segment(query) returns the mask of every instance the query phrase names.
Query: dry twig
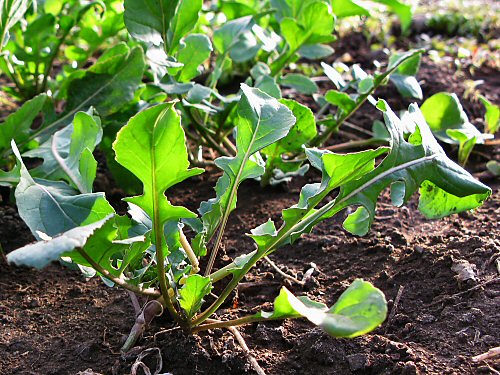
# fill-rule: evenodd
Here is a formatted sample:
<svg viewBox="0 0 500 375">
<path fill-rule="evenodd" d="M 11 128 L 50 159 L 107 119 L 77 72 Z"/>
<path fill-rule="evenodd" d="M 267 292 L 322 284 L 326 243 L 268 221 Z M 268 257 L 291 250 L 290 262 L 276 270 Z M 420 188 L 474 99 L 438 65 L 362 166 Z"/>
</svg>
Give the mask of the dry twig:
<svg viewBox="0 0 500 375">
<path fill-rule="evenodd" d="M 265 256 L 264 259 L 275 269 L 277 273 L 286 279 L 287 279 L 291 281 L 300 285 L 304 285 L 304 282 L 284 272 L 267 256 Z"/>
<path fill-rule="evenodd" d="M 258 375 L 266 375 L 264 371 L 260 366 L 255 358 L 251 353 L 244 339 L 241 334 L 236 327 L 227 327 L 227 329 L 231 332 L 238 342 L 242 348 L 245 355 L 250 363 L 252 367 Z"/>
<path fill-rule="evenodd" d="M 499 347 L 492 348 L 488 350 L 488 352 L 472 357 L 472 361 L 474 362 L 478 362 L 487 360 L 492 359 L 498 357 L 500 357 L 500 346 L 497 346 Z"/>
<path fill-rule="evenodd" d="M 404 286 L 401 285 L 398 290 L 394 303 L 389 316 L 385 330 L 385 332 L 386 334 L 391 324 L 397 310 L 402 294 L 404 290 Z"/>
</svg>

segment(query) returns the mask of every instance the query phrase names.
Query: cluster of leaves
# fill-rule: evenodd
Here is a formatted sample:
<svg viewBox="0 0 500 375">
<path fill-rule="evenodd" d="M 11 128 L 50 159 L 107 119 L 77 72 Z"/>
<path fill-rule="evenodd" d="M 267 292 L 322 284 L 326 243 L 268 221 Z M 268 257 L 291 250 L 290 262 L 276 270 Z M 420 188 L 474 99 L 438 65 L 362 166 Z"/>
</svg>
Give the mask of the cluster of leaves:
<svg viewBox="0 0 500 375">
<path fill-rule="evenodd" d="M 434 111 L 437 104 L 412 105 L 400 120 L 384 101 L 376 101 L 372 94 L 390 81 L 403 96 L 423 99 L 416 77 L 422 50 L 390 55 L 388 66 L 370 75 L 358 66 L 320 64 L 336 89 L 319 96 L 317 84 L 305 74 L 283 72 L 300 58 L 318 60 L 330 55 L 336 16 L 366 15 L 367 10 L 352 0 L 320 0 L 222 1 L 214 8 L 202 13 L 202 0 L 125 0 L 123 13 L 113 2 L 46 1 L 42 12 L 27 3 L 18 0 L 2 30 L 4 37 L 11 31 L 2 68 L 28 80 L 24 104 L 0 125 L 0 184 L 14 188 L 19 213 L 38 241 L 8 254 L 11 263 L 42 268 L 57 259 L 78 266 L 86 276 L 98 275 L 109 285 L 115 285 L 158 300 L 180 327 L 194 331 L 263 320 L 305 317 L 335 337 L 354 337 L 375 329 L 385 319 L 387 308 L 383 293 L 368 282 L 356 279 L 331 308 L 302 296 L 298 298 L 284 288 L 274 302 L 274 312 L 262 312 L 231 321 L 214 321 L 212 317 L 247 273 L 258 262 L 285 245 L 293 244 L 302 234 L 310 232 L 315 225 L 349 208 L 356 208 L 343 223 L 346 230 L 359 236 L 367 233 L 373 221 L 378 196 L 389 187 L 393 204 L 400 207 L 419 189 L 421 212 L 428 217 L 437 218 L 477 207 L 490 195 L 490 190 L 447 157 L 431 132 L 457 140 L 471 128 L 459 104 L 443 104 L 443 116 Z M 259 179 L 263 185 L 281 182 L 307 171 L 310 165 L 322 172 L 321 182 L 304 185 L 297 204 L 284 210 L 280 227 L 270 220 L 249 232 L 256 249 L 220 269 L 213 270 L 231 212 L 237 207 L 238 188 L 246 179 Z M 379 123 L 376 141 L 384 146 L 342 155 L 319 148 L 368 100 L 384 114 L 385 126 Z M 222 171 L 213 198 L 201 203 L 197 213 L 171 204 L 165 195 L 171 187 L 204 170 L 190 167 L 191 162 L 203 164 L 199 150 L 206 145 L 221 154 L 213 163 Z M 102 193 L 92 191 L 98 168 L 93 153 L 99 146 L 119 186 L 133 196 L 126 198 L 129 215 L 118 215 Z M 321 117 L 299 102 L 282 98 L 282 87 L 313 97 L 323 113 L 333 106 L 334 112 Z M 62 68 L 61 78 L 54 79 L 50 95 L 46 92 L 54 59 L 63 56 L 74 63 Z M 395 0 L 379 0 L 398 15 L 407 28 L 408 8 Z M 498 128 L 498 109 L 491 105 L 487 116 L 490 132 Z M 84 63 L 112 37 L 113 43 L 89 68 Z M 245 83 L 222 94 L 218 88 L 240 76 Z M 135 41 L 119 42 L 123 24 Z M 214 284 L 227 281 L 218 297 L 211 294 Z M 23 163 L 26 157 L 41 161 L 31 170 Z M 449 106 L 455 105 L 460 114 L 448 118 Z M 206 268 L 200 270 L 200 258 L 208 257 Z M 27 10 L 26 22 L 13 27 Z M 29 38 L 37 50 L 25 48 Z M 183 229 L 189 228 L 189 240 Z"/>
<path fill-rule="evenodd" d="M 18 1 L 18 16 L 24 14 L 24 20 L 10 29 L 10 37 L 5 40 L 3 55 L 0 61 L 0 68 L 15 84 L 14 88 L 4 88 L 11 96 L 25 100 L 33 97 L 48 90 L 57 93 L 60 85 L 70 73 L 87 62 L 92 55 L 106 47 L 105 42 L 111 38 L 117 36 L 120 31 L 124 29 L 123 16 L 119 9 L 119 1 L 112 0 L 100 1 L 46 1 L 37 6 L 37 2 L 25 1 Z M 55 79 L 50 79 L 56 61 L 65 64 Z"/>
<path fill-rule="evenodd" d="M 215 187 L 216 197 L 200 204 L 199 215 L 181 206 L 173 206 L 164 194 L 174 185 L 204 171 L 198 168 L 189 169 L 188 152 L 180 117 L 173 102 L 156 105 L 137 114 L 120 131 L 113 145 L 117 162 L 134 174 L 143 184 L 143 195 L 127 198 L 130 216 L 117 215 L 101 193 L 74 194 L 66 183 L 33 178 L 23 163 L 14 141 L 12 145 L 21 171 L 21 178 L 16 191 L 19 212 L 39 241 L 8 254 L 9 262 L 41 268 L 59 258 L 77 265 L 89 275 L 98 274 L 110 284 L 117 284 L 136 293 L 158 297 L 179 325 L 194 331 L 261 320 L 305 317 L 335 337 L 354 337 L 375 329 L 386 317 L 387 308 L 383 294 L 369 283 L 359 280 L 354 282 L 331 308 L 303 297 L 298 299 L 285 287 L 275 301 L 273 312 L 262 312 L 232 321 L 216 322 L 208 321 L 252 267 L 266 256 L 311 231 L 316 224 L 333 216 L 348 207 L 359 207 L 344 221 L 344 227 L 353 234 L 364 235 L 374 219 L 377 198 L 386 187 L 390 187 L 392 202 L 399 207 L 420 188 L 420 210 L 428 217 L 435 218 L 477 207 L 489 196 L 490 190 L 449 159 L 434 138 L 417 105 L 411 105 L 404 124 L 382 100 L 376 105 L 383 113 L 391 139 L 390 146 L 348 154 L 338 154 L 314 148 L 305 150 L 309 162 L 323 174 L 321 182 L 304 186 L 297 204 L 283 211 L 281 227 L 270 220 L 249 232 L 257 248 L 215 272 L 212 268 L 229 215 L 236 206 L 238 186 L 246 179 L 262 175 L 266 171 L 258 152 L 285 138 L 298 119 L 287 106 L 258 89 L 242 85 L 242 97 L 237 105 L 237 152 L 235 157 L 219 157 L 215 163 L 223 172 Z M 90 153 L 100 135 L 91 114 L 80 114 L 73 125 L 71 143 L 61 148 L 67 169 L 61 179 L 70 179 L 74 185 L 90 186 L 88 176 L 95 176 L 95 164 Z M 205 309 L 204 303 L 215 283 L 231 277 L 220 295 Z M 94 129 L 95 139 L 82 141 L 78 136 L 85 125 Z M 210 253 L 210 259 L 202 277 L 198 259 Z M 182 228 L 187 225 L 196 233 L 190 242 L 184 235 Z M 406 140 L 403 129 L 411 125 L 415 131 Z M 323 200 L 333 194 L 333 199 L 322 205 Z M 386 155 L 377 166 L 376 158 Z"/>
<path fill-rule="evenodd" d="M 484 133 L 481 133 L 469 120 L 456 94 L 451 94 L 442 92 L 434 95 L 425 100 L 422 106 L 422 111 L 426 120 L 436 137 L 443 142 L 458 145 L 458 160 L 461 165 L 465 165 L 475 145 L 484 143 L 486 140 L 493 139 L 500 126 L 500 110 L 498 106 L 490 102 L 484 97 L 480 97 L 481 101 L 486 108 Z"/>
</svg>

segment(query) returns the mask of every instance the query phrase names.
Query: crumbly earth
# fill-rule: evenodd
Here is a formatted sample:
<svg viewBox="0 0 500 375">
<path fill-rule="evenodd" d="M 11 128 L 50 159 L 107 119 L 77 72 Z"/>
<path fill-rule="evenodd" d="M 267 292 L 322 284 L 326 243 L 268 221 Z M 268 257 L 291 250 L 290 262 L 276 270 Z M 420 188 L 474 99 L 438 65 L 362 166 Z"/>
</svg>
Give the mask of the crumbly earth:
<svg viewBox="0 0 500 375">
<path fill-rule="evenodd" d="M 493 188 L 493 196 L 478 210 L 437 221 L 426 221 L 418 212 L 416 198 L 403 208 L 392 207 L 386 194 L 381 198 L 376 221 L 370 233 L 362 238 L 350 236 L 341 227 L 342 217 L 324 222 L 292 246 L 281 249 L 271 257 L 285 271 L 300 278 L 312 267 L 313 275 L 303 287 L 284 281 L 266 262 L 257 266 L 220 312 L 221 319 L 252 313 L 263 306 L 267 309 L 283 284 L 298 295 L 304 295 L 331 305 L 354 278 L 363 278 L 372 282 L 387 295 L 390 318 L 372 334 L 350 340 L 332 338 L 303 320 L 246 325 L 240 329 L 253 354 L 267 374 L 493 374 L 500 370 L 500 363 L 492 361 L 475 363 L 470 358 L 500 344 L 500 283 L 498 279 L 500 270 L 500 182 L 484 171 L 484 156 L 498 156 L 498 148 L 483 146 L 471 160 L 470 170 Z M 159 332 L 172 326 L 164 317 L 155 320 L 135 349 L 124 357 L 118 351 L 134 321 L 134 312 L 126 292 L 106 287 L 97 279 L 86 280 L 77 272 L 55 264 L 42 271 L 10 267 L 0 260 L 0 374 L 75 374 L 90 368 L 101 374 L 128 374 L 138 355 L 147 348 L 159 348 L 163 362 L 162 371 L 176 374 L 239 374 L 252 371 L 241 349 L 229 332 L 219 329 L 189 337 L 181 332 Z M 232 215 L 225 238 L 220 265 L 241 254 L 252 250 L 252 241 L 243 235 L 269 218 L 279 222 L 281 210 L 295 203 L 302 184 L 319 178 L 312 172 L 305 178 L 295 179 L 290 185 L 263 189 L 251 180 L 243 184 L 239 194 L 239 207 Z M 6 253 L 31 241 L 31 235 L 11 204 L 3 202 L 0 206 L 0 240 Z M 461 82 L 450 65 L 436 66 L 426 58 L 420 74 L 425 96 L 443 90 L 463 93 Z M 217 171 L 211 171 L 175 188 L 169 195 L 174 203 L 183 204 L 195 210 L 201 200 L 211 197 Z M 351 120 L 368 128 L 380 114 L 366 107 Z M 98 180 L 114 203 L 123 195 L 102 172 Z M 483 90 L 498 104 L 499 91 L 489 71 L 479 71 L 477 76 L 487 75 L 491 78 Z M 474 280 L 461 280 L 453 269 L 467 264 L 475 274 Z M 472 121 L 483 115 L 480 105 L 466 100 L 464 104 Z M 153 370 L 159 357 L 153 352 L 143 360 Z M 378 96 L 390 98 L 394 96 L 389 86 Z M 400 109 L 407 104 L 395 101 L 390 104 Z M 340 133 L 332 142 L 345 141 Z"/>
</svg>

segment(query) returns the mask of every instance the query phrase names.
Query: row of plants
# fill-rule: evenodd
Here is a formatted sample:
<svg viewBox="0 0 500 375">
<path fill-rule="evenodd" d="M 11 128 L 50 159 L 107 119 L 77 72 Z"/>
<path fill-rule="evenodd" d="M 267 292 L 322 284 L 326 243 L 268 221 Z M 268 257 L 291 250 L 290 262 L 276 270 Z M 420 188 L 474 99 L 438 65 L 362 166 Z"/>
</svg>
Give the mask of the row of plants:
<svg viewBox="0 0 500 375">
<path fill-rule="evenodd" d="M 221 1 L 204 8 L 202 1 L 125 0 L 123 10 L 118 2 L 47 1 L 42 3 L 19 0 L 5 2 L 2 14 L 2 70 L 15 84 L 9 93 L 26 101 L 0 125 L 1 185 L 11 188 L 19 213 L 38 241 L 6 255 L 12 264 L 43 268 L 56 259 L 81 270 L 87 277 L 100 276 L 108 286 L 119 286 L 148 299 L 123 349 L 131 349 L 149 322 L 165 309 L 178 328 L 192 332 L 268 320 L 304 317 L 335 337 L 356 337 L 377 328 L 385 319 L 388 308 L 383 293 L 368 282 L 356 279 L 331 307 L 305 297 L 296 297 L 284 287 L 274 302 L 274 311 L 262 311 L 233 320 L 217 320 L 217 312 L 253 266 L 280 248 L 290 245 L 322 221 L 347 211 L 344 228 L 355 235 L 365 235 L 374 221 L 377 198 L 388 187 L 393 205 L 401 206 L 418 190 L 420 211 L 429 218 L 438 218 L 480 206 L 492 191 L 447 157 L 433 133 L 442 141 L 459 143 L 461 164 L 465 163 L 475 143 L 487 141 L 498 129 L 498 107 L 487 101 L 487 136 L 469 122 L 455 94 L 439 93 L 426 100 L 420 108 L 414 103 L 398 117 L 384 100 L 374 98 L 379 87 L 390 84 L 403 96 L 422 100 L 423 94 L 416 78 L 423 50 L 391 54 L 388 63 L 371 74 L 358 67 L 320 62 L 332 54 L 336 18 L 370 14 L 351 0 L 321 0 Z M 281 224 L 270 220 L 248 231 L 256 249 L 215 270 L 230 215 L 237 207 L 238 188 L 247 179 L 257 179 L 264 185 L 282 183 L 307 172 L 311 165 L 321 173 L 321 182 L 304 185 L 296 204 L 282 211 Z M 171 204 L 166 195 L 173 186 L 204 171 L 200 167 L 221 169 L 213 198 L 201 203 L 197 213 Z M 374 105 L 383 115 L 384 123 L 375 122 L 371 138 L 348 146 L 362 151 L 339 154 L 325 148 L 331 138 L 364 105 Z M 92 192 L 97 173 L 96 149 L 103 154 L 117 185 L 127 194 L 128 214 L 118 214 L 102 192 Z M 395 0 L 378 0 L 398 15 L 405 30 L 411 21 L 411 9 Z M 284 88 L 314 99 L 316 113 L 299 101 L 283 98 Z M 334 89 L 321 93 L 310 70 L 322 71 Z M 216 283 L 223 284 L 217 296 L 212 292 Z M 218 158 L 207 157 L 207 150 Z"/>
</svg>

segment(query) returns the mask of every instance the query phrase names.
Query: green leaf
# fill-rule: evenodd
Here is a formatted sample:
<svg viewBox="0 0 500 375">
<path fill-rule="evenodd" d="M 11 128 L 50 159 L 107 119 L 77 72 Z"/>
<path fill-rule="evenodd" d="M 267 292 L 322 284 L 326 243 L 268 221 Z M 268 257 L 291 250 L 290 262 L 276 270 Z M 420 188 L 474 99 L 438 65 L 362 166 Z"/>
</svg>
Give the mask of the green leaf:
<svg viewBox="0 0 500 375">
<path fill-rule="evenodd" d="M 339 72 L 332 66 L 329 65 L 323 62 L 321 62 L 321 66 L 323 67 L 325 75 L 330 79 L 337 89 L 339 89 L 343 88 L 346 84 L 346 83 Z"/>
<path fill-rule="evenodd" d="M 379 101 L 378 108 L 384 112 L 384 118 L 391 136 L 391 151 L 378 166 L 374 168 L 375 158 L 387 149 L 380 149 L 342 155 L 308 148 L 306 154 L 312 165 L 321 170 L 323 175 L 321 183 L 309 184 L 304 186 L 297 204 L 283 211 L 282 215 L 284 223 L 281 228 L 273 233 L 264 233 L 256 239 L 259 251 L 267 255 L 284 245 L 293 242 L 304 233 L 309 233 L 317 223 L 331 217 L 349 206 L 363 206 L 369 216 L 368 220 L 364 211 L 358 211 L 356 215 L 346 223 L 359 235 L 368 230 L 374 218 L 377 199 L 383 190 L 397 182 L 397 194 L 393 195 L 398 206 L 407 201 L 414 192 L 426 181 L 432 182 L 446 199 L 458 199 L 463 203 L 452 207 L 442 204 L 443 198 L 434 200 L 421 197 L 426 203 L 422 212 L 429 217 L 443 216 L 479 206 L 491 193 L 491 189 L 475 179 L 466 171 L 448 158 L 433 136 L 420 111 L 416 105 L 411 105 L 405 121 L 412 121 L 416 130 L 407 142 L 404 135 L 405 126 L 384 101 Z M 334 199 L 317 210 L 316 206 L 336 187 L 340 188 L 339 194 Z"/>
<path fill-rule="evenodd" d="M 343 227 L 349 232 L 356 235 L 361 236 L 367 233 L 369 230 L 371 222 L 370 221 L 370 215 L 368 211 L 363 206 L 359 206 L 355 212 L 349 215 L 343 223 Z"/>
<path fill-rule="evenodd" d="M 315 60 L 324 58 L 330 56 L 334 52 L 333 48 L 328 45 L 318 44 L 310 44 L 308 45 L 304 45 L 300 48 L 298 52 L 300 56 L 308 59 Z"/>
<path fill-rule="evenodd" d="M 318 87 L 316 83 L 306 76 L 301 74 L 290 73 L 280 78 L 279 83 L 283 86 L 290 87 L 303 94 L 310 95 L 314 94 L 314 93 L 318 92 Z"/>
<path fill-rule="evenodd" d="M 484 96 L 480 96 L 479 98 L 482 103 L 486 108 L 485 119 L 486 128 L 485 130 L 487 133 L 494 134 L 499 130 L 500 126 L 500 108 L 496 105 L 487 100 Z"/>
<path fill-rule="evenodd" d="M 179 302 L 181 306 L 187 314 L 188 319 L 191 319 L 199 310 L 204 302 L 203 298 L 210 293 L 212 289 L 212 285 L 211 281 L 209 277 L 204 277 L 198 274 L 194 274 L 187 277 L 186 283 L 183 288 L 179 290 L 180 297 Z"/>
<path fill-rule="evenodd" d="M 9 34 L 9 29 L 13 26 L 20 20 L 21 20 L 31 3 L 31 0 L 4 0 L 0 2 L 0 52 L 7 42 Z"/>
<path fill-rule="evenodd" d="M 403 97 L 413 98 L 421 100 L 423 96 L 422 90 L 418 82 L 415 77 L 411 76 L 407 76 L 398 74 L 391 74 L 390 79 L 394 84 L 399 92 Z"/>
<path fill-rule="evenodd" d="M 221 157 L 216 160 L 216 165 L 223 170 L 224 174 L 220 177 L 215 188 L 217 197 L 201 204 L 200 210 L 208 239 L 212 236 L 222 220 L 236 207 L 236 198 L 238 186 L 246 179 L 260 177 L 264 172 L 263 161 L 254 156 L 260 150 L 285 137 L 290 129 L 295 123 L 295 118 L 289 109 L 274 98 L 255 88 L 241 84 L 242 95 L 237 110 L 238 115 L 236 133 L 236 139 L 237 153 L 235 157 Z"/>
<path fill-rule="evenodd" d="M 270 174 L 276 169 L 283 171 L 283 178 L 286 178 L 288 173 L 296 171 L 302 166 L 303 162 L 287 162 L 282 159 L 285 153 L 298 153 L 302 151 L 302 146 L 307 143 L 316 136 L 317 132 L 315 120 L 313 113 L 309 108 L 293 100 L 285 99 L 281 99 L 280 102 L 289 108 L 292 112 L 296 119 L 296 122 L 289 132 L 287 136 L 265 148 L 261 151 L 266 157 L 266 174 Z M 275 174 L 269 182 L 276 178 Z"/>
<path fill-rule="evenodd" d="M 258 7 L 260 4 L 256 1 L 227 1 L 225 0 L 220 2 L 220 11 L 226 16 L 228 20 L 231 20 L 242 17 L 256 14 L 258 11 Z"/>
<path fill-rule="evenodd" d="M 419 70 L 421 62 L 421 54 L 419 53 L 414 55 L 408 59 L 406 59 L 403 63 L 399 63 L 401 59 L 408 55 L 411 51 L 403 53 L 395 53 L 390 55 L 389 62 L 389 69 L 394 66 L 398 66 L 396 73 L 401 75 L 410 76 L 416 76 Z"/>
<path fill-rule="evenodd" d="M 278 21 L 281 22 L 284 17 L 297 18 L 303 6 L 309 4 L 315 0 L 271 0 L 272 7 L 276 10 L 275 14 Z"/>
<path fill-rule="evenodd" d="M 124 269 L 136 258 L 143 254 L 146 249 L 150 246 L 150 242 L 143 236 L 129 237 L 127 228 L 131 228 L 131 220 L 127 217 L 114 216 L 114 220 L 109 220 L 88 239 L 83 248 L 86 254 L 96 263 L 113 275 L 117 277 L 122 276 Z M 79 251 L 75 250 L 63 255 L 71 259 L 72 262 L 84 267 L 92 268 L 92 265 Z M 96 272 L 94 269 L 90 276 L 94 276 Z M 122 237 L 120 230 L 124 231 L 125 235 Z M 108 280 L 107 284 L 113 283 Z"/>
<path fill-rule="evenodd" d="M 47 94 L 41 94 L 25 102 L 18 110 L 7 117 L 4 122 L 0 124 L 0 153 L 10 148 L 11 140 L 13 140 L 17 143 L 22 143 L 27 141 L 32 132 L 31 127 L 34 120 L 42 109 L 47 100 Z"/>
<path fill-rule="evenodd" d="M 174 54 L 178 49 L 180 40 L 195 27 L 199 17 L 199 13 L 202 7 L 202 0 L 125 0 L 124 7 L 125 7 L 124 18 L 125 24 L 130 34 L 135 38 L 144 42 L 153 44 L 157 46 L 163 43 L 167 46 L 167 50 L 170 55 Z"/>
<path fill-rule="evenodd" d="M 321 1 L 307 1 L 300 7 L 300 11 L 292 18 L 285 17 L 281 22 L 280 25 L 282 35 L 289 45 L 291 50 L 298 51 L 302 45 L 331 42 L 334 38 L 332 37 L 335 21 L 335 17 L 331 12 L 331 8 L 325 3 Z"/>
<path fill-rule="evenodd" d="M 1 169 L 0 170 L 0 186 L 10 187 L 14 187 L 19 183 L 20 177 L 20 168 L 19 164 L 17 164 L 9 171 L 5 171 Z"/>
<path fill-rule="evenodd" d="M 202 173 L 204 171 L 198 168 L 190 169 L 186 147 L 184 131 L 181 125 L 181 120 L 174 108 L 175 101 L 152 107 L 137 114 L 120 130 L 113 145 L 117 162 L 134 174 L 143 184 L 143 195 L 124 199 L 143 209 L 151 219 L 161 226 L 167 221 L 195 217 L 196 215 L 184 207 L 171 205 L 165 195 L 166 190 L 192 176 Z"/>
<path fill-rule="evenodd" d="M 198 21 L 199 15 L 203 5 L 203 0 L 177 0 L 177 6 L 170 22 L 170 26 L 167 30 L 167 43 L 169 54 L 173 54 L 177 51 L 180 40 L 192 30 Z M 167 4 L 172 3 L 172 1 L 167 1 Z"/>
<path fill-rule="evenodd" d="M 331 0 L 332 7 L 333 9 L 333 13 L 339 18 L 344 18 L 354 16 L 371 16 L 368 10 L 360 5 L 359 5 L 353 0 Z"/>
<path fill-rule="evenodd" d="M 421 109 L 423 115 L 430 128 L 437 138 L 448 143 L 459 143 L 448 135 L 448 129 L 459 130 L 463 133 L 468 134 L 469 138 L 476 137 L 478 143 L 482 143 L 485 138 L 474 125 L 470 123 L 466 114 L 456 94 L 451 94 L 443 92 L 432 95 L 422 104 Z"/>
<path fill-rule="evenodd" d="M 102 131 L 99 118 L 92 116 L 92 109 L 89 113 L 79 112 L 74 117 L 73 123 L 58 131 L 47 141 L 38 148 L 31 150 L 24 154 L 25 157 L 36 158 L 40 158 L 44 160 L 43 164 L 30 171 L 32 176 L 56 181 L 61 179 L 66 181 L 76 188 L 82 193 L 91 193 L 94 179 L 96 175 L 97 163 L 92 154 L 95 148 L 102 138 Z"/>
<path fill-rule="evenodd" d="M 180 49 L 177 58 L 178 61 L 184 65 L 181 70 L 177 79 L 180 82 L 187 82 L 199 75 L 198 67 L 208 59 L 213 49 L 210 40 L 206 35 L 200 34 L 192 34 L 184 39 L 184 44 Z"/>
<path fill-rule="evenodd" d="M 373 220 L 376 201 L 383 189 L 397 181 L 404 183 L 404 196 L 402 201 L 406 202 L 409 198 L 425 181 L 429 181 L 437 186 L 444 196 L 454 196 L 467 203 L 462 205 L 457 211 L 453 210 L 447 211 L 438 199 L 434 200 L 426 199 L 426 209 L 422 212 L 427 216 L 436 217 L 435 213 L 430 216 L 430 206 L 440 213 L 441 217 L 466 209 L 477 207 L 491 194 L 491 190 L 486 186 L 473 178 L 470 174 L 448 158 L 433 136 L 421 112 L 416 105 L 411 105 L 406 119 L 414 122 L 419 136 L 412 136 L 408 143 L 404 137 L 404 125 L 390 109 L 384 101 L 380 101 L 378 106 L 384 113 L 384 118 L 391 136 L 391 152 L 376 169 L 357 180 L 344 185 L 336 199 L 337 208 L 345 207 L 355 204 L 363 205 L 370 214 L 370 224 Z M 336 208 L 331 212 L 337 212 Z"/>
<path fill-rule="evenodd" d="M 484 202 L 485 194 L 472 194 L 465 197 L 452 194 L 441 188 L 435 184 L 429 181 L 424 181 L 419 190 L 420 196 L 418 209 L 427 217 L 433 219 L 438 219 L 454 213 L 457 213 L 473 209 L 479 206 Z"/>
<path fill-rule="evenodd" d="M 73 79 L 69 85 L 67 95 L 67 103 L 65 109 L 65 115 L 71 115 L 80 110 L 92 106 L 96 109 L 99 114 L 104 117 L 117 112 L 121 110 L 124 105 L 134 100 L 135 92 L 141 82 L 145 67 L 144 55 L 141 47 L 135 47 L 130 50 L 124 44 L 113 47 L 119 53 L 111 54 L 115 51 L 108 50 L 106 54 L 102 55 L 97 62 L 77 78 Z"/>
<path fill-rule="evenodd" d="M 405 97 L 409 97 L 421 100 L 423 96 L 422 90 L 418 82 L 415 77 L 420 67 L 421 54 L 416 54 L 398 66 L 397 70 L 392 74 L 390 75 L 390 79 L 394 84 L 399 92 Z M 396 66 L 398 62 L 405 54 L 397 54 L 392 54 L 389 60 L 389 69 L 394 66 Z"/>
<path fill-rule="evenodd" d="M 52 239 L 44 240 L 29 244 L 8 254 L 7 259 L 9 263 L 41 269 L 63 256 L 67 255 L 76 248 L 83 248 L 91 236 L 92 236 L 109 221 L 115 215 L 108 215 L 103 219 L 88 225 L 80 226 L 69 230 Z"/>
<path fill-rule="evenodd" d="M 368 282 L 357 278 L 341 295 L 335 305 L 328 309 L 326 305 L 313 301 L 306 297 L 296 297 L 283 286 L 279 295 L 274 302 L 274 312 L 259 312 L 254 317 L 258 319 L 277 319 L 305 317 L 314 324 L 320 327 L 331 336 L 353 338 L 367 333 L 375 329 L 387 318 L 387 304 L 383 293 Z"/>
<path fill-rule="evenodd" d="M 309 232 L 314 224 L 307 219 L 315 213 L 314 207 L 320 203 L 330 192 L 342 185 L 358 179 L 373 170 L 375 165 L 375 158 L 387 152 L 387 148 L 382 147 L 375 150 L 367 150 L 362 152 L 347 154 L 335 154 L 327 151 L 315 149 L 306 149 L 306 154 L 312 166 L 322 171 L 322 183 L 307 184 L 302 188 L 298 203 L 287 209 L 283 210 L 282 215 L 284 223 L 278 231 L 258 231 L 252 230 L 252 238 L 256 241 L 259 251 L 270 251 L 286 244 L 292 243 L 303 233 Z M 304 224 L 300 223 L 304 219 Z"/>
<path fill-rule="evenodd" d="M 320 0 L 309 0 L 298 2 L 295 0 L 275 0 L 271 2 L 273 7 L 277 9 L 276 17 L 280 24 L 281 35 L 286 42 L 285 51 L 271 65 L 272 76 L 275 76 L 279 74 L 286 64 L 296 58 L 296 54 L 303 46 L 316 44 L 329 43 L 336 39 L 332 34 L 334 29 L 335 17 L 331 11 L 331 7 L 326 3 Z"/>
<path fill-rule="evenodd" d="M 339 108 L 343 111 L 347 113 L 353 111 L 356 106 L 356 101 L 350 97 L 347 93 L 333 90 L 330 90 L 326 93 L 325 98 L 326 100 L 333 105 Z"/>
<path fill-rule="evenodd" d="M 246 16 L 225 23 L 218 29 L 214 31 L 213 39 L 213 43 L 218 52 L 223 55 L 230 54 L 232 50 L 240 46 L 245 46 L 244 40 L 246 35 L 250 34 L 252 27 L 256 24 L 251 16 Z M 253 50 L 251 51 L 247 51 L 247 54 L 254 56 L 257 51 Z"/>
<path fill-rule="evenodd" d="M 497 177 L 500 176 L 500 162 L 499 162 L 496 160 L 491 160 L 486 163 L 486 165 L 487 169 L 495 176 Z"/>
<path fill-rule="evenodd" d="M 65 183 L 45 180 L 33 180 L 23 163 L 17 147 L 13 141 L 11 145 L 21 167 L 20 180 L 15 192 L 16 200 L 19 214 L 36 238 L 40 239 L 40 232 L 52 237 L 76 227 L 95 222 L 102 219 L 115 211 L 106 200 L 103 193 L 82 194 L 78 195 L 76 191 Z"/>
<path fill-rule="evenodd" d="M 472 136 L 466 132 L 460 130 L 452 129 L 448 129 L 446 133 L 452 139 L 459 143 L 458 160 L 460 165 L 464 166 L 467 162 L 470 155 L 477 141 L 477 136 Z"/>
</svg>

